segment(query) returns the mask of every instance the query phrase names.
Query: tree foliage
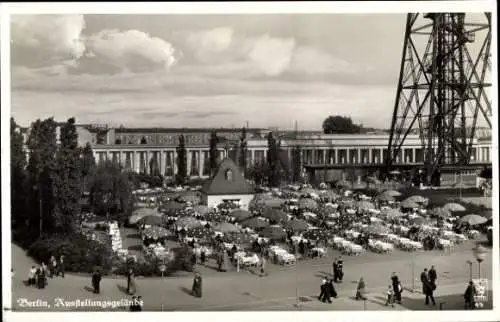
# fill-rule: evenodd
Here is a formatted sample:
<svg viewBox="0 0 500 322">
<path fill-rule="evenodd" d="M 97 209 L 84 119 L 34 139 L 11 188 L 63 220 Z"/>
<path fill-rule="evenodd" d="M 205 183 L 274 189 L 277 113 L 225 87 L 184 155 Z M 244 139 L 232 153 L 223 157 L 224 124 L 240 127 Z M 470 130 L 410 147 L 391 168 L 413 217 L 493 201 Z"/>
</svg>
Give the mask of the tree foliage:
<svg viewBox="0 0 500 322">
<path fill-rule="evenodd" d="M 10 130 L 11 140 L 11 161 L 10 165 L 11 169 L 11 209 L 12 227 L 14 235 L 18 230 L 27 228 L 29 215 L 27 211 L 29 210 L 26 206 L 27 191 L 26 178 L 27 178 L 26 167 L 27 163 L 23 137 L 20 127 L 16 124 L 15 120 L 11 117 L 11 126 Z"/>
<path fill-rule="evenodd" d="M 90 182 L 90 194 L 89 199 L 93 212 L 98 215 L 104 215 L 109 214 L 111 219 L 115 218 L 119 221 L 124 222 L 132 212 L 133 204 L 132 185 L 127 172 L 122 171 L 121 166 L 111 161 L 105 161 L 98 165 L 92 175 Z"/>
<path fill-rule="evenodd" d="M 180 135 L 179 140 L 179 145 L 177 148 L 177 175 L 176 180 L 178 184 L 182 184 L 186 182 L 188 178 L 187 171 L 187 152 L 185 144 L 185 139 L 183 135 Z"/>
<path fill-rule="evenodd" d="M 239 157 L 238 164 L 242 170 L 247 169 L 247 152 L 248 154 L 247 147 L 247 136 L 246 129 L 247 128 L 243 127 L 240 139 L 239 150 Z"/>
<path fill-rule="evenodd" d="M 74 118 L 70 118 L 66 123 L 61 126 L 60 135 L 60 145 L 56 155 L 56 166 L 54 174 L 54 190 L 55 204 L 53 216 L 54 218 L 54 228 L 57 232 L 64 233 L 68 233 L 73 230 L 80 211 L 80 201 L 82 194 L 82 173 L 80 156 L 81 152 L 78 146 L 78 135 L 76 129 Z"/>
<path fill-rule="evenodd" d="M 218 159 L 217 152 L 217 146 L 218 140 L 217 135 L 215 131 L 211 132 L 209 147 L 209 160 L 210 176 L 211 178 L 214 174 L 216 170 L 217 166 L 217 157 Z"/>
<path fill-rule="evenodd" d="M 28 141 L 29 155 L 29 159 L 27 168 L 30 191 L 29 206 L 30 219 L 29 223 L 33 233 L 39 230 L 37 229 L 51 231 L 54 227 L 53 215 L 56 199 L 55 201 L 54 177 L 56 174 L 56 164 L 55 159 L 57 150 L 56 133 L 57 124 L 52 118 L 41 121 L 39 119 L 32 124 Z M 38 226 L 41 222 L 41 227 Z"/>
<path fill-rule="evenodd" d="M 291 175 L 293 183 L 294 182 L 300 182 L 302 178 L 302 167 L 301 150 L 301 146 L 297 146 L 292 149 L 292 163 L 291 168 L 292 175 Z"/>
<path fill-rule="evenodd" d="M 268 172 L 267 176 L 269 185 L 272 187 L 277 187 L 280 183 L 280 169 L 279 152 L 279 148 L 277 140 L 276 140 L 273 135 L 271 131 L 268 135 L 268 149 L 267 158 L 268 168 Z"/>
<path fill-rule="evenodd" d="M 353 134 L 361 132 L 361 126 L 354 124 L 351 118 L 342 116 L 328 116 L 324 121 L 322 126 L 325 134 Z"/>
</svg>

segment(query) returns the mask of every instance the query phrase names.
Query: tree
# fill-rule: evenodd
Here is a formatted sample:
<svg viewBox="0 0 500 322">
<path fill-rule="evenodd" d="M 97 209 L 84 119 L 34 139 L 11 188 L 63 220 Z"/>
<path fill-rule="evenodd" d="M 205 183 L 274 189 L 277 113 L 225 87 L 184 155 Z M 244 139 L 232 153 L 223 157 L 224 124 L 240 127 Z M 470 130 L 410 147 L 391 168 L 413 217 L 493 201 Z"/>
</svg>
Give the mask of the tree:
<svg viewBox="0 0 500 322">
<path fill-rule="evenodd" d="M 214 174 L 216 170 L 217 166 L 217 157 L 218 159 L 217 152 L 217 146 L 218 140 L 217 135 L 215 131 L 213 131 L 212 133 L 211 131 L 210 141 L 209 146 L 210 144 L 209 151 L 209 160 L 210 176 L 211 178 Z"/>
<path fill-rule="evenodd" d="M 328 116 L 324 121 L 322 126 L 325 134 L 353 134 L 361 132 L 361 126 L 354 124 L 350 117 L 336 116 Z"/>
<path fill-rule="evenodd" d="M 185 139 L 183 135 L 180 135 L 179 140 L 179 145 L 177 148 L 177 175 L 176 180 L 178 184 L 182 184 L 186 182 L 187 178 L 187 153 L 185 145 Z"/>
<path fill-rule="evenodd" d="M 83 188 L 82 186 L 83 191 L 88 191 L 87 182 L 89 181 L 87 180 L 89 176 L 95 168 L 96 166 L 96 162 L 93 154 L 91 145 L 87 141 L 87 143 L 82 150 L 81 148 L 80 166 L 81 172 L 81 177 L 83 181 Z"/>
<path fill-rule="evenodd" d="M 279 185 L 280 181 L 279 155 L 278 150 L 278 145 L 276 140 L 273 136 L 272 131 L 268 135 L 268 148 L 267 161 L 269 169 L 268 176 L 268 182 L 271 187 L 276 187 Z"/>
<path fill-rule="evenodd" d="M 302 168 L 301 151 L 301 147 L 299 146 L 295 146 L 292 150 L 292 170 L 291 168 L 292 176 L 292 181 L 295 182 L 300 182 L 302 177 Z"/>
<path fill-rule="evenodd" d="M 247 166 L 247 137 L 246 128 L 244 127 L 243 126 L 241 135 L 240 140 L 239 150 L 240 150 L 238 163 L 241 169 L 245 170 Z"/>
<path fill-rule="evenodd" d="M 23 228 L 28 228 L 28 219 L 29 217 L 27 212 L 26 201 L 28 196 L 27 194 L 26 177 L 27 179 L 26 167 L 27 163 L 23 137 L 20 131 L 20 127 L 15 122 L 14 118 L 11 118 L 11 126 L 10 130 L 11 140 L 11 161 L 10 165 L 11 169 L 11 216 L 13 232 Z"/>
<path fill-rule="evenodd" d="M 129 179 L 129 173 L 123 171 L 120 165 L 110 161 L 105 161 L 97 166 L 90 179 L 90 194 L 89 199 L 91 207 L 94 213 L 98 215 L 109 215 L 110 219 L 116 219 L 123 223 L 130 215 L 133 209 L 133 204 L 132 185 Z"/>
<path fill-rule="evenodd" d="M 54 187 L 54 179 L 56 167 L 55 159 L 57 150 L 56 133 L 57 124 L 52 118 L 41 121 L 39 119 L 32 124 L 28 141 L 29 155 L 29 159 L 27 169 L 29 186 L 31 187 L 30 192 L 30 198 L 28 203 L 30 206 L 30 226 L 34 235 L 37 227 L 40 236 L 44 231 L 51 231 L 54 227 L 54 222 L 52 216 L 55 204 Z"/>
<path fill-rule="evenodd" d="M 82 194 L 82 177 L 81 160 L 80 156 L 81 152 L 78 146 L 78 135 L 75 124 L 75 118 L 70 118 L 65 124 L 61 126 L 60 137 L 60 145 L 56 155 L 56 167 L 54 173 L 54 193 L 55 201 L 53 214 L 55 231 L 65 234 L 72 232 L 79 217 L 80 209 L 80 202 Z"/>
</svg>

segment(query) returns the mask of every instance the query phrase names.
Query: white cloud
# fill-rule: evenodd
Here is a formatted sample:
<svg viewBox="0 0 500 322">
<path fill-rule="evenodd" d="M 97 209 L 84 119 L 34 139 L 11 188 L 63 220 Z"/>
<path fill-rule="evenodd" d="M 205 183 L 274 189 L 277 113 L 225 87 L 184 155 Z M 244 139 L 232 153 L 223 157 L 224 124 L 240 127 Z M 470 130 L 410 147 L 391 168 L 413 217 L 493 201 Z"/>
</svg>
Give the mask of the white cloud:
<svg viewBox="0 0 500 322">
<path fill-rule="evenodd" d="M 83 15 L 23 15 L 12 17 L 12 60 L 14 65 L 36 68 L 48 68 L 49 73 L 64 74 L 68 68 L 77 68 L 81 64 L 79 71 L 85 71 L 86 67 L 91 71 L 113 72 L 128 71 L 148 71 L 160 69 L 167 69 L 175 63 L 180 56 L 175 50 L 171 44 L 160 38 L 152 37 L 148 34 L 137 30 L 103 30 L 87 37 L 82 36 L 85 28 L 85 20 Z"/>
<path fill-rule="evenodd" d="M 295 40 L 290 38 L 286 39 L 269 37 L 269 35 L 264 35 L 249 41 L 252 42 L 252 48 L 247 57 L 267 76 L 279 76 L 289 68 L 295 46 Z"/>
<path fill-rule="evenodd" d="M 82 38 L 82 32 L 85 27 L 85 21 L 83 15 L 14 15 L 12 18 L 11 29 L 13 49 L 19 51 L 12 55 L 14 60 L 18 59 L 29 65 L 35 65 L 48 64 L 55 61 L 64 61 L 78 59 L 82 56 L 85 50 L 85 44 Z"/>
<path fill-rule="evenodd" d="M 167 69 L 176 62 L 175 51 L 172 45 L 162 39 L 156 37 L 152 37 L 146 33 L 136 30 L 121 31 L 117 30 L 104 30 L 89 37 L 87 43 L 89 54 L 88 58 L 97 59 L 105 62 L 122 69 L 138 71 L 144 69 L 149 70 L 160 67 Z"/>
<path fill-rule="evenodd" d="M 294 52 L 290 67 L 291 71 L 308 74 L 317 74 L 340 73 L 353 72 L 353 66 L 345 61 L 318 49 L 304 46 L 298 46 Z"/>
</svg>

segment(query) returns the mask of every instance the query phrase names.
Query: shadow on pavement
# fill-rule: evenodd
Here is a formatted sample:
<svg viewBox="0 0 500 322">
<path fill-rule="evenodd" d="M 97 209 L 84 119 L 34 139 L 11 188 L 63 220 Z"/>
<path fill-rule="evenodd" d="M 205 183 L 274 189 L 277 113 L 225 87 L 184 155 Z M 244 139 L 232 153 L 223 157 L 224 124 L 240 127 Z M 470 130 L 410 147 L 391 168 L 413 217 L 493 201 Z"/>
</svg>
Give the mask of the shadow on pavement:
<svg viewBox="0 0 500 322">
<path fill-rule="evenodd" d="M 425 297 L 417 299 L 403 298 L 401 306 L 409 310 L 464 310 L 464 301 L 463 294 L 452 294 L 454 295 L 435 296 L 436 306 L 428 305 L 425 304 Z M 488 301 L 484 305 L 483 309 L 492 310 L 492 292 L 490 291 L 488 295 Z"/>
<path fill-rule="evenodd" d="M 91 293 L 95 293 L 94 292 L 93 288 L 88 286 L 84 286 L 84 290 Z"/>
<path fill-rule="evenodd" d="M 117 289 L 124 294 L 129 295 L 128 291 L 127 293 L 127 288 L 119 284 L 116 284 Z"/>
<path fill-rule="evenodd" d="M 378 305 L 385 306 L 385 304 L 387 300 L 387 298 L 382 296 L 376 295 L 378 296 L 371 297 L 373 298 L 368 298 L 367 301 Z"/>
<path fill-rule="evenodd" d="M 329 272 L 322 271 L 318 271 L 318 274 L 322 274 L 323 276 L 321 277 L 325 277 L 332 278 L 333 276 L 333 274 Z"/>
<path fill-rule="evenodd" d="M 182 286 L 178 288 L 184 293 L 192 297 L 193 295 L 190 289 L 189 289 L 186 287 Z"/>
</svg>

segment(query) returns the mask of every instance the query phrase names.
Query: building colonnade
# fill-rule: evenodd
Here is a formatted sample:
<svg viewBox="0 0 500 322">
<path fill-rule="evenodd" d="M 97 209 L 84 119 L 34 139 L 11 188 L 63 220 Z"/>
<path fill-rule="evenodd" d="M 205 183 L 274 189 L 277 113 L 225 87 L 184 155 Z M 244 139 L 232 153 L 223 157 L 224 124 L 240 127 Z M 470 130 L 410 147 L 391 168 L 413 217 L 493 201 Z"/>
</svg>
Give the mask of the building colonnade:
<svg viewBox="0 0 500 322">
<path fill-rule="evenodd" d="M 116 162 L 126 169 L 139 173 L 153 174 L 157 173 L 167 177 L 173 177 L 177 172 L 177 152 L 175 148 L 169 147 L 147 147 L 141 146 L 140 148 L 108 146 L 97 146 L 92 149 L 97 163 L 107 160 Z M 306 146 L 301 149 L 301 160 L 303 164 L 380 164 L 384 162 L 387 155 L 387 147 L 360 146 L 316 147 Z M 186 147 L 187 157 L 187 172 L 190 177 L 208 177 L 210 173 L 209 160 L 209 147 Z M 404 147 L 394 162 L 403 164 L 420 163 L 424 161 L 424 154 L 421 147 Z M 247 152 L 247 166 L 261 162 L 265 162 L 267 158 L 267 146 L 263 147 L 248 147 Z M 491 145 L 486 144 L 474 146 L 473 155 L 471 162 L 491 162 Z M 283 147 L 289 163 L 291 163 L 293 146 Z M 218 148 L 218 159 L 220 160 L 229 156 L 228 150 Z"/>
</svg>

